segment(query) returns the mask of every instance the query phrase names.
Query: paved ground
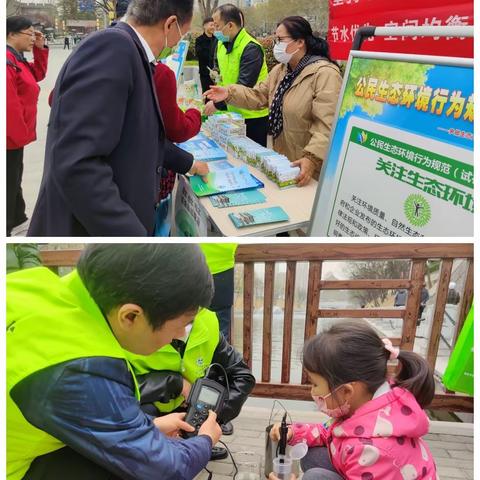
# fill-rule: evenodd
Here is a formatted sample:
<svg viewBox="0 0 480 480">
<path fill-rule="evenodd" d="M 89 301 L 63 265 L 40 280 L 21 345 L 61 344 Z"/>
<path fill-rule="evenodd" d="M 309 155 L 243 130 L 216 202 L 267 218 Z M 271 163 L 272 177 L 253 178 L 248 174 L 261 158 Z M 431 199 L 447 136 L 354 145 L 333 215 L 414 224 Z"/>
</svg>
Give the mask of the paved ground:
<svg viewBox="0 0 480 480">
<path fill-rule="evenodd" d="M 27 215 L 30 217 L 35 205 L 43 171 L 44 158 L 47 127 L 50 110 L 48 103 L 48 97 L 55 84 L 59 72 L 61 68 L 71 51 L 65 50 L 58 46 L 53 46 L 50 48 L 48 69 L 46 78 L 40 84 L 41 90 L 38 105 L 37 128 L 37 141 L 29 145 L 25 148 L 24 161 L 25 166 L 23 180 L 23 188 L 27 209 Z M 25 228 L 14 234 L 22 236 L 26 234 Z"/>
<path fill-rule="evenodd" d="M 436 460 L 440 480 L 447 480 L 464 479 L 473 480 L 473 425 L 445 422 L 432 422 L 431 433 L 425 437 Z M 265 443 L 264 429 L 268 422 L 271 409 L 252 406 L 246 406 L 239 417 L 233 422 L 235 429 L 233 436 L 221 438 L 229 447 L 239 467 L 239 471 L 243 475 L 237 475 L 237 480 L 253 480 L 260 479 L 263 472 Z M 225 480 L 233 478 L 233 467 L 230 459 L 210 463 L 208 467 L 214 473 L 213 480 Z M 316 416 L 321 420 L 320 414 L 316 412 L 294 411 L 289 411 L 295 421 L 311 421 Z M 204 471 L 197 476 L 197 480 L 207 480 L 208 474 Z"/>
</svg>

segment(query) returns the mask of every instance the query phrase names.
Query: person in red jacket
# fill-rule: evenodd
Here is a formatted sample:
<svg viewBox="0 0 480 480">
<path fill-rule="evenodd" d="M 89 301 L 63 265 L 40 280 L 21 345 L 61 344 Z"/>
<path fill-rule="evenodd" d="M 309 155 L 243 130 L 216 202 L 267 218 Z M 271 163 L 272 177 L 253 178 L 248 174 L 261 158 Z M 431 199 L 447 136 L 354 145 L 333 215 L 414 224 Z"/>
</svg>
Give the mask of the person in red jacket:
<svg viewBox="0 0 480 480">
<path fill-rule="evenodd" d="M 43 34 L 34 30 L 31 20 L 22 16 L 12 16 L 7 19 L 7 70 L 6 74 L 7 94 L 7 236 L 11 236 L 11 230 L 27 220 L 21 184 L 23 172 L 23 151 L 25 146 L 36 140 L 36 126 L 37 104 L 40 88 L 37 83 L 45 78 L 47 69 L 48 57 L 48 51 Z M 22 53 L 33 50 L 34 62 L 27 62 Z"/>
<path fill-rule="evenodd" d="M 154 77 L 154 81 L 158 100 L 163 119 L 168 140 L 178 143 L 184 142 L 198 134 L 201 128 L 201 113 L 199 110 L 192 108 L 184 112 L 179 107 L 177 101 L 177 81 L 174 72 L 167 66 L 159 61 L 156 67 Z M 165 170 L 164 174 L 161 181 L 160 195 L 159 199 L 160 203 L 168 198 L 174 188 L 176 177 L 176 173 L 170 170 Z M 207 175 L 209 171 L 208 166 L 205 162 L 195 161 L 194 166 L 195 174 L 203 176 Z"/>
</svg>

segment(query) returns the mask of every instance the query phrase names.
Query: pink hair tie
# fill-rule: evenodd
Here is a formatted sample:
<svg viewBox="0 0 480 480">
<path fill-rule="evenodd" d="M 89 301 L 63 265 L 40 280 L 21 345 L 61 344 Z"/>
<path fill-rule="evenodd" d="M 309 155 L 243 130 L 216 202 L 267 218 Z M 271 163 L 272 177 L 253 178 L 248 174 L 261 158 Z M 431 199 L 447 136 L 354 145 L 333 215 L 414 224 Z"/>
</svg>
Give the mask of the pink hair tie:
<svg viewBox="0 0 480 480">
<path fill-rule="evenodd" d="M 399 348 L 394 347 L 390 339 L 386 338 L 382 339 L 382 340 L 385 346 L 385 349 L 390 352 L 390 355 L 389 360 L 394 360 L 398 358 L 400 352 Z"/>
</svg>

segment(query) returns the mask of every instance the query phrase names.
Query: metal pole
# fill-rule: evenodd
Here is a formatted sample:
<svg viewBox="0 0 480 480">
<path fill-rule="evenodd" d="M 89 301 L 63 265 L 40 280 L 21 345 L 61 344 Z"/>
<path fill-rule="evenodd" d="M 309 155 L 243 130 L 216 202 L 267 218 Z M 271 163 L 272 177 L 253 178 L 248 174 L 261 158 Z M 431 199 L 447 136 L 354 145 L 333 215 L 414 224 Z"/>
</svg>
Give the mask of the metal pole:
<svg viewBox="0 0 480 480">
<path fill-rule="evenodd" d="M 423 36 L 432 37 L 436 36 L 457 37 L 469 37 L 473 38 L 474 34 L 474 26 L 447 26 L 443 27 L 427 26 L 421 26 L 417 27 L 413 26 L 403 27 L 382 27 L 368 26 L 359 28 L 354 39 L 352 50 L 360 50 L 364 40 L 369 37 L 376 36 Z"/>
</svg>

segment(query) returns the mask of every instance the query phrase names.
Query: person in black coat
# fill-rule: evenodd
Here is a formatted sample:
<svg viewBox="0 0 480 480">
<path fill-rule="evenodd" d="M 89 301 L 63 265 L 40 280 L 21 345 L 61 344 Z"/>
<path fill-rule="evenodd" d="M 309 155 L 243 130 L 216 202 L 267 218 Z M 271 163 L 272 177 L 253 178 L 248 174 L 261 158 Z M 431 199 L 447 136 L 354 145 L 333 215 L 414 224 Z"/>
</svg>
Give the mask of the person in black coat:
<svg viewBox="0 0 480 480">
<path fill-rule="evenodd" d="M 205 365 L 206 369 L 211 365 L 217 365 L 209 373 L 208 378 L 212 379 L 227 387 L 229 394 L 222 409 L 218 414 L 218 419 L 224 435 L 233 435 L 233 426 L 231 421 L 239 415 L 244 404 L 255 385 L 255 378 L 241 355 L 225 338 L 220 332 L 219 341 L 209 365 Z M 167 403 L 181 395 L 186 395 L 184 392 L 186 380 L 181 373 L 168 370 L 152 370 L 151 372 L 137 376 L 141 397 L 140 402 L 142 410 L 153 416 L 164 415 L 155 407 L 154 402 Z M 181 340 L 176 339 L 171 342 L 171 346 L 180 353 L 182 359 L 189 339 Z M 227 451 L 221 447 L 213 447 L 211 460 L 217 460 L 227 457 Z M 186 411 L 185 406 L 181 405 L 174 411 L 179 412 Z M 218 364 L 223 367 L 228 377 L 226 379 Z"/>
<path fill-rule="evenodd" d="M 166 140 L 162 117 L 157 100 L 152 77 L 155 60 L 166 46 L 173 47 L 190 28 L 193 12 L 193 0 L 132 0 L 128 7 L 126 21 L 88 36 L 68 59 L 60 72 L 55 86 L 47 136 L 44 172 L 39 194 L 28 234 L 34 236 L 152 236 L 154 229 L 155 210 L 162 171 L 164 167 L 180 173 L 192 173 L 193 157 Z"/>
<path fill-rule="evenodd" d="M 195 51 L 199 64 L 199 71 L 202 89 L 203 93 L 207 91 L 213 83 L 210 77 L 209 68 L 213 69 L 214 65 L 214 52 L 217 45 L 217 41 L 213 34 L 215 30 L 214 22 L 212 17 L 204 19 L 203 24 L 204 33 L 197 38 L 195 45 Z"/>
</svg>

